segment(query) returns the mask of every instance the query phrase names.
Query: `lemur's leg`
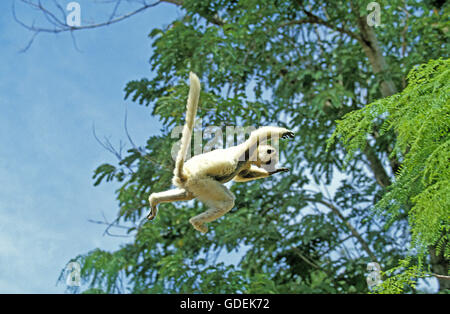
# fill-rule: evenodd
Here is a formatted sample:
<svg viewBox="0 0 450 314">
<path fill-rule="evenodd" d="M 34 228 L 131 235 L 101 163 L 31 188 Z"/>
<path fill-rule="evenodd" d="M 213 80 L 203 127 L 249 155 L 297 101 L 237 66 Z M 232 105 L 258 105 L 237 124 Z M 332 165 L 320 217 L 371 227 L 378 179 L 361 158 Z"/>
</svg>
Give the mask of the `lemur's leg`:
<svg viewBox="0 0 450 314">
<path fill-rule="evenodd" d="M 173 189 L 167 191 L 156 193 L 152 193 L 149 198 L 149 202 L 150 204 L 151 210 L 147 217 L 150 221 L 156 216 L 157 212 L 157 205 L 160 203 L 179 201 L 191 200 L 196 197 L 191 193 L 183 189 Z"/>
<path fill-rule="evenodd" d="M 288 171 L 290 170 L 286 168 L 280 168 L 270 172 L 262 168 L 258 167 L 252 164 L 249 170 L 245 170 L 238 174 L 233 180 L 237 182 L 246 182 L 259 179 L 265 178 L 276 173 Z"/>
<path fill-rule="evenodd" d="M 189 186 L 189 190 L 210 209 L 194 217 L 189 220 L 195 229 L 203 233 L 207 232 L 208 228 L 204 224 L 214 221 L 222 216 L 233 208 L 235 197 L 227 188 L 217 181 L 211 178 L 205 178 L 192 185 Z"/>
</svg>

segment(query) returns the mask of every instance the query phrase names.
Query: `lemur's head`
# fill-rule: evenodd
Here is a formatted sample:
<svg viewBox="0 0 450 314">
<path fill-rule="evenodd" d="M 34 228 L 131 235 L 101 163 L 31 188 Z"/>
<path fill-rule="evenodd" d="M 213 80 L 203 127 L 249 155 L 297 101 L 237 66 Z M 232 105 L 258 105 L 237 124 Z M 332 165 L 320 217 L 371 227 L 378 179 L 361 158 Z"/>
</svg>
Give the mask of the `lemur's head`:
<svg viewBox="0 0 450 314">
<path fill-rule="evenodd" d="M 278 163 L 279 159 L 278 158 L 278 154 L 277 150 L 273 147 L 269 145 L 258 145 L 258 150 L 257 165 L 263 168 L 268 171 L 274 171 L 277 163 Z"/>
</svg>

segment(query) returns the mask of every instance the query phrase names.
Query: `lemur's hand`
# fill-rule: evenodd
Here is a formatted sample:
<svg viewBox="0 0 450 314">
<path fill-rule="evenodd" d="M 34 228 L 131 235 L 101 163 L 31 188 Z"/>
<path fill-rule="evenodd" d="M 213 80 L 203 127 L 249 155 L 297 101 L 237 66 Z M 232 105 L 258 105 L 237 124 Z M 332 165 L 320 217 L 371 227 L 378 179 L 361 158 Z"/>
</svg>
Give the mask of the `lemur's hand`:
<svg viewBox="0 0 450 314">
<path fill-rule="evenodd" d="M 274 170 L 276 171 L 269 172 L 270 175 L 281 172 L 287 172 L 291 170 L 287 168 L 280 168 L 278 169 Z"/>
<path fill-rule="evenodd" d="M 281 137 L 283 139 L 290 138 L 294 138 L 295 135 L 294 132 L 290 131 L 286 131 L 288 132 L 283 133 Z"/>
</svg>

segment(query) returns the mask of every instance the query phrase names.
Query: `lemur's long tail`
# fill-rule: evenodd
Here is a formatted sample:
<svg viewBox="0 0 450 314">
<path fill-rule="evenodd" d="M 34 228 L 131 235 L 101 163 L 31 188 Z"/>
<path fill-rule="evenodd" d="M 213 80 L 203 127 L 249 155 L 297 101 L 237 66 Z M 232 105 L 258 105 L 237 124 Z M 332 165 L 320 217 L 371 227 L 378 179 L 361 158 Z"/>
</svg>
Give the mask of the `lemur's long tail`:
<svg viewBox="0 0 450 314">
<path fill-rule="evenodd" d="M 200 82 L 196 74 L 191 71 L 189 76 L 190 82 L 190 86 L 188 98 L 187 103 L 187 107 L 185 124 L 183 128 L 180 148 L 177 155 L 174 173 L 173 183 L 178 186 L 182 185 L 187 179 L 183 171 L 184 160 L 190 143 L 192 133 L 198 105 L 200 93 Z"/>
</svg>

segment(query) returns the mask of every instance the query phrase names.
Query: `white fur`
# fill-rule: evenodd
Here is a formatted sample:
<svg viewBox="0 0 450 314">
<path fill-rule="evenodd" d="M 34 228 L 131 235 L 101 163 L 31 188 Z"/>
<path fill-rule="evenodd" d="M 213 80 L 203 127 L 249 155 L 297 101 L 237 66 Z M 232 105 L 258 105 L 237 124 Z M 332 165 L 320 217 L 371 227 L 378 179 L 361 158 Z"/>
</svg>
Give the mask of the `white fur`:
<svg viewBox="0 0 450 314">
<path fill-rule="evenodd" d="M 194 118 L 196 113 L 200 89 L 200 84 L 196 75 L 191 72 L 190 77 L 190 90 L 187 105 L 187 112 L 186 123 L 183 129 L 183 133 L 174 171 L 173 184 L 179 188 L 164 192 L 152 193 L 149 198 L 151 209 L 148 219 L 153 219 L 157 212 L 157 203 L 185 200 L 196 198 L 203 202 L 209 209 L 189 220 L 195 229 L 203 233 L 208 230 L 205 224 L 218 219 L 233 208 L 235 196 L 222 184 L 231 180 L 243 182 L 264 178 L 281 171 L 288 171 L 284 168 L 280 169 L 274 168 L 278 161 L 278 154 L 274 147 L 265 144 L 270 139 L 277 140 L 286 134 L 292 137 L 293 133 L 287 129 L 273 126 L 262 127 L 252 132 L 248 140 L 239 145 L 224 149 L 219 149 L 195 156 L 185 162 L 184 160 L 192 132 Z"/>
</svg>

